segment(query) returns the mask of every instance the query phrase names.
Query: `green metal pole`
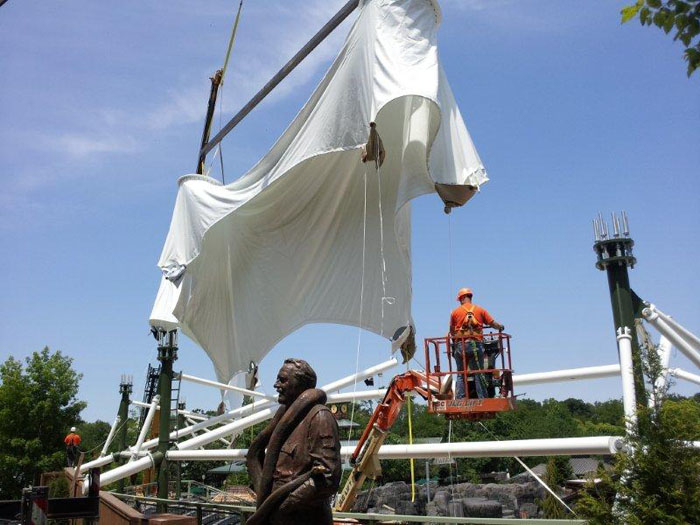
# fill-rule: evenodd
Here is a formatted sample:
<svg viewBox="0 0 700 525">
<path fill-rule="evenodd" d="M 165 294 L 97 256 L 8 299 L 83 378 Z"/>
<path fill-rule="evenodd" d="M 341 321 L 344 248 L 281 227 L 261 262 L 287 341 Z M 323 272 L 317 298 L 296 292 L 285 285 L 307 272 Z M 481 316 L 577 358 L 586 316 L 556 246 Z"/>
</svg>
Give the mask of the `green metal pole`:
<svg viewBox="0 0 700 525">
<path fill-rule="evenodd" d="M 133 389 L 133 382 L 129 376 L 122 375 L 120 386 L 121 399 L 118 413 L 120 426 L 118 442 L 120 451 L 123 451 L 127 449 L 127 429 L 128 411 L 130 403 L 130 395 Z M 124 493 L 125 479 L 118 480 L 118 493 Z M 120 459 L 119 462 L 120 465 L 125 463 L 126 459 Z"/>
<path fill-rule="evenodd" d="M 638 404 L 647 404 L 647 397 L 644 381 L 641 352 L 635 329 L 635 317 L 638 317 L 642 304 L 640 299 L 630 287 L 628 268 L 634 268 L 637 259 L 633 256 L 634 241 L 629 237 L 629 229 L 626 215 L 623 211 L 621 217 L 612 214 L 612 236 L 606 223 L 600 215 L 594 222 L 595 243 L 593 248 L 598 257 L 596 267 L 602 271 L 606 271 L 607 275 L 613 315 L 615 334 L 620 329 L 628 328 L 632 339 L 632 357 L 636 400 Z"/>
<path fill-rule="evenodd" d="M 177 358 L 177 330 L 167 332 L 161 331 L 157 332 L 158 342 L 158 359 L 161 363 L 161 369 L 159 381 L 160 407 L 160 421 L 158 451 L 164 457 L 157 469 L 158 493 L 158 499 L 168 499 L 168 484 L 169 480 L 168 471 L 168 463 L 165 458 L 169 447 L 171 400 L 171 391 L 173 375 L 173 363 Z M 167 503 L 158 501 L 157 508 L 158 513 L 167 512 Z"/>
</svg>

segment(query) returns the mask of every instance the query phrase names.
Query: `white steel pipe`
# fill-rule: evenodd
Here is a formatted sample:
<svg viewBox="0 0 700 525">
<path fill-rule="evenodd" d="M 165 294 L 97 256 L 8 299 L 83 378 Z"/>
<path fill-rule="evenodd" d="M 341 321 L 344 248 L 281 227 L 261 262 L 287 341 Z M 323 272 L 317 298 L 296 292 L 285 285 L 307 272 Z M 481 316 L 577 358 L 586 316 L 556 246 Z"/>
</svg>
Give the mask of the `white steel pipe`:
<svg viewBox="0 0 700 525">
<path fill-rule="evenodd" d="M 130 462 L 138 457 L 145 439 L 146 435 L 150 428 L 155 414 L 158 409 L 160 396 L 156 395 L 153 399 L 148 410 L 147 414 L 141 429 L 135 446 L 132 450 L 132 455 Z"/>
<path fill-rule="evenodd" d="M 182 442 L 174 444 L 180 450 L 185 450 L 200 447 L 222 438 L 266 420 L 272 417 L 278 408 L 274 406 L 257 412 L 212 430 L 202 428 L 202 430 L 208 430 L 208 432 L 199 435 Z"/>
<path fill-rule="evenodd" d="M 224 444 L 228 447 L 232 446 L 231 445 L 231 441 L 227 441 L 227 440 L 223 438 L 219 438 L 218 441 L 222 442 Z M 204 428 L 203 427 L 202 432 L 207 433 L 211 432 L 212 430 L 208 428 Z M 186 419 L 190 420 L 188 421 L 192 423 L 193 421 L 188 418 Z"/>
<path fill-rule="evenodd" d="M 559 370 L 554 371 L 513 375 L 513 379 L 514 385 L 520 386 L 556 382 L 599 378 L 619 376 L 620 372 L 620 364 L 607 365 Z"/>
<path fill-rule="evenodd" d="M 425 459 L 455 457 L 494 457 L 568 455 L 609 455 L 623 450 L 623 438 L 616 436 L 595 436 L 593 437 L 565 438 L 494 441 L 390 445 L 383 445 L 378 451 L 378 459 Z M 175 450 L 167 452 L 167 459 L 171 461 L 228 461 L 244 459 L 247 453 L 246 449 L 226 450 Z M 354 451 L 355 446 L 341 446 L 341 456 L 348 459 Z"/>
<path fill-rule="evenodd" d="M 655 313 L 693 347 L 697 350 L 700 350 L 700 339 L 695 334 L 691 332 L 675 320 L 674 318 L 658 309 L 654 304 L 650 304 L 648 308 Z"/>
<path fill-rule="evenodd" d="M 626 327 L 620 327 L 617 332 L 617 336 L 622 383 L 623 403 L 627 433 L 629 434 L 636 425 L 637 420 L 636 415 L 636 400 L 633 368 L 631 336 L 630 328 Z"/>
<path fill-rule="evenodd" d="M 322 389 L 328 393 L 339 390 L 343 388 L 354 384 L 367 378 L 383 372 L 388 369 L 392 368 L 398 364 L 398 361 L 395 357 L 389 360 L 359 372 L 356 374 L 352 374 L 324 386 Z"/>
<path fill-rule="evenodd" d="M 192 438 L 176 445 L 178 449 L 183 450 L 203 446 L 217 439 L 244 429 L 272 417 L 277 409 L 277 405 L 267 401 L 265 401 L 257 405 L 261 409 L 249 416 L 240 419 L 222 426 L 209 433 Z M 348 386 L 396 365 L 399 361 L 395 358 L 392 359 L 323 386 L 321 389 L 327 392 Z M 254 403 L 238 409 L 242 415 L 245 408 L 249 412 L 253 412 Z M 206 421 L 201 423 L 201 428 L 205 428 Z M 269 403 L 263 409 L 263 403 Z M 185 428 L 193 428 L 198 425 Z M 231 411 L 230 414 L 236 411 Z"/>
<path fill-rule="evenodd" d="M 672 348 L 672 344 L 666 337 L 662 335 L 657 348 L 657 355 L 658 355 L 661 368 L 661 372 L 655 383 L 655 387 L 649 396 L 648 405 L 649 407 L 653 407 L 655 403 L 655 392 L 660 392 L 665 389 L 670 371 L 668 368 L 669 366 Z"/>
<path fill-rule="evenodd" d="M 381 389 L 366 390 L 342 393 L 332 393 L 327 395 L 327 403 L 340 403 L 363 400 L 370 400 L 379 398 L 383 398 L 386 393 L 386 388 L 379 388 Z"/>
<path fill-rule="evenodd" d="M 673 376 L 698 384 L 700 384 L 700 375 L 690 373 L 686 371 L 679 368 L 676 368 L 669 371 Z"/>
<path fill-rule="evenodd" d="M 100 475 L 100 487 L 105 486 L 114 482 L 150 468 L 155 468 L 159 462 L 158 457 L 161 454 L 151 454 L 113 469 Z M 89 487 L 89 479 L 85 478 L 83 485 L 83 494 L 87 494 Z"/>
<path fill-rule="evenodd" d="M 100 457 L 104 457 L 106 454 L 113 439 L 115 433 L 120 421 L 119 415 L 117 415 L 110 429 L 110 431 L 101 451 Z"/>
<path fill-rule="evenodd" d="M 241 393 L 248 396 L 264 398 L 270 401 L 276 401 L 276 396 L 273 396 L 240 387 L 222 383 L 193 376 L 187 374 L 181 373 L 180 376 L 181 379 L 187 381 L 217 388 Z"/>
<path fill-rule="evenodd" d="M 178 409 L 177 412 L 178 414 L 193 418 L 194 419 L 202 421 L 210 419 L 208 417 L 201 414 L 198 414 L 191 411 L 182 409 Z M 145 403 L 137 401 L 130 401 L 135 406 L 145 408 L 150 408 L 150 404 Z M 158 405 L 157 410 L 161 409 Z"/>
<path fill-rule="evenodd" d="M 698 367 L 700 367 L 700 352 L 692 347 L 690 343 L 671 327 L 665 320 L 661 318 L 658 312 L 649 308 L 645 308 L 642 312 L 643 317 L 657 330 L 671 341 L 672 345 L 682 352 L 687 357 Z"/>
<path fill-rule="evenodd" d="M 263 410 L 277 405 L 270 401 L 260 401 L 231 410 L 221 415 L 212 417 L 207 420 L 197 424 L 175 431 L 170 434 L 170 439 L 174 440 L 180 437 L 188 435 L 205 428 L 239 417 L 246 416 L 259 410 Z M 395 357 L 379 364 L 361 371 L 357 374 L 350 375 L 321 387 L 324 391 L 329 392 L 343 388 L 382 372 L 397 365 L 398 361 Z M 147 450 L 156 447 L 159 439 L 155 438 L 144 443 L 143 448 Z"/>
<path fill-rule="evenodd" d="M 82 464 L 79 471 L 79 474 L 86 472 L 93 468 L 97 468 L 109 464 L 118 459 L 119 453 L 106 455 L 92 461 Z"/>
<path fill-rule="evenodd" d="M 616 453 L 622 449 L 622 438 L 614 436 L 599 436 L 597 437 L 540 439 L 522 440 L 448 443 L 432 444 L 397 445 L 385 445 L 381 447 L 378 455 L 379 459 L 419 459 L 461 457 L 517 457 L 560 455 L 607 455 Z M 354 450 L 354 446 L 346 447 L 348 457 Z"/>
</svg>

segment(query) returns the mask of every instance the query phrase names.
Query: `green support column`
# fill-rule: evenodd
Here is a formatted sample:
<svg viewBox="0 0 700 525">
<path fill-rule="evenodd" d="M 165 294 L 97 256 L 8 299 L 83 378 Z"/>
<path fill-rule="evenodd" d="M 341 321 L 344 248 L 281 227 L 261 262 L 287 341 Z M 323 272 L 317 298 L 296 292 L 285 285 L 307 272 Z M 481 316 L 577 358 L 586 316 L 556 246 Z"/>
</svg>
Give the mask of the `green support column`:
<svg viewBox="0 0 700 525">
<path fill-rule="evenodd" d="M 118 413 L 119 417 L 119 425 L 120 425 L 118 441 L 120 451 L 123 451 L 127 449 L 127 434 L 128 426 L 127 422 L 128 418 L 128 413 L 130 402 L 130 395 L 133 389 L 133 381 L 130 376 L 122 375 L 120 386 L 121 399 Z M 123 493 L 125 484 L 125 480 L 123 479 L 118 481 L 118 486 L 117 490 L 119 493 Z M 118 463 L 121 465 L 125 463 L 127 459 L 119 459 Z"/>
<path fill-rule="evenodd" d="M 169 436 L 170 432 L 171 392 L 173 373 L 173 363 L 177 358 L 177 330 L 167 332 L 159 330 L 157 334 L 158 344 L 158 359 L 161 363 L 161 369 L 159 381 L 160 407 L 160 421 L 158 451 L 163 458 L 157 468 L 158 498 L 168 499 L 168 464 L 166 457 L 170 442 Z M 158 502 L 156 510 L 160 513 L 167 512 L 167 503 Z"/>
<path fill-rule="evenodd" d="M 638 404 L 647 404 L 647 397 L 645 389 L 641 353 L 635 329 L 635 320 L 641 308 L 641 301 L 630 287 L 628 268 L 634 268 L 637 259 L 633 256 L 634 241 L 629 237 L 629 229 L 627 216 L 624 211 L 620 217 L 612 213 L 612 236 L 606 222 L 601 215 L 594 221 L 595 242 L 593 247 L 598 257 L 596 267 L 602 271 L 606 271 L 607 275 L 613 315 L 615 334 L 620 329 L 628 328 L 632 339 L 632 354 L 635 385 L 635 395 Z"/>
</svg>

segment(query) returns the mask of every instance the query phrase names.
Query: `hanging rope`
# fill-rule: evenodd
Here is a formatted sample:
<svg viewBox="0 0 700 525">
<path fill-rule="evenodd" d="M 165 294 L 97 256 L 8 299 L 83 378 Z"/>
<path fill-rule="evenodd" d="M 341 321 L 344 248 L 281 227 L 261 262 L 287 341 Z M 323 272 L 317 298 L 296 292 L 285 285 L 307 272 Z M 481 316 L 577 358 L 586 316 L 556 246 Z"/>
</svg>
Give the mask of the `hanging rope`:
<svg viewBox="0 0 700 525">
<path fill-rule="evenodd" d="M 448 455 L 449 473 L 450 481 L 451 495 L 455 494 L 454 493 L 454 482 L 452 468 L 452 458 L 450 450 L 450 447 L 448 447 Z M 452 430 L 452 420 L 449 420 L 448 427 L 448 445 L 451 444 Z"/>
<path fill-rule="evenodd" d="M 409 393 L 407 396 L 408 426 L 409 436 L 409 445 L 413 445 L 412 419 L 412 415 L 413 407 L 412 398 Z M 414 458 L 410 458 L 411 487 L 411 501 L 414 502 L 415 500 L 415 467 Z M 408 370 L 408 363 L 407 368 Z"/>
<path fill-rule="evenodd" d="M 366 248 L 367 205 L 367 170 L 365 169 L 363 180 L 364 184 L 363 203 L 363 217 L 362 250 L 362 266 L 361 275 L 360 298 L 358 332 L 356 354 L 356 358 L 355 377 L 353 387 L 353 393 L 356 393 L 357 387 L 357 374 L 359 370 L 359 362 L 361 346 L 364 294 L 365 274 Z M 350 427 L 347 444 L 349 447 L 352 435 L 355 411 L 356 405 L 356 401 L 353 396 L 352 406 L 351 408 Z"/>
<path fill-rule="evenodd" d="M 381 272 L 382 289 L 381 310 L 381 333 L 384 334 L 384 322 L 385 304 L 393 305 L 395 302 L 395 297 L 388 297 L 386 291 L 387 280 L 386 263 L 384 251 L 383 215 L 382 202 L 381 175 L 380 170 L 379 155 L 377 155 L 377 160 L 375 160 L 375 169 L 377 177 L 378 191 L 378 206 L 379 218 L 380 240 Z"/>
<path fill-rule="evenodd" d="M 453 277 L 453 273 L 452 236 L 451 218 L 451 214 L 447 214 L 448 222 L 448 264 L 449 286 L 449 292 L 448 297 L 453 293 L 454 285 Z"/>
</svg>

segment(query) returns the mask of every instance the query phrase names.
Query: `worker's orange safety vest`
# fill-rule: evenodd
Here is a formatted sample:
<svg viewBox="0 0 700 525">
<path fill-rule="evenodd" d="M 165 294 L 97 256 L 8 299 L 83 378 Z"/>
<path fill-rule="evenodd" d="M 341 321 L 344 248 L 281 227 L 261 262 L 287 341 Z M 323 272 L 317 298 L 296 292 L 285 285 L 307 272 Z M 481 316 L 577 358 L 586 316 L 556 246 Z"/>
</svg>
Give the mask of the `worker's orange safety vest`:
<svg viewBox="0 0 700 525">
<path fill-rule="evenodd" d="M 474 305 L 472 305 L 468 308 L 462 304 L 463 307 L 467 313 L 461 326 L 455 334 L 460 337 L 472 337 L 476 335 L 481 335 L 483 331 L 483 324 L 479 321 L 474 313 Z"/>
</svg>

